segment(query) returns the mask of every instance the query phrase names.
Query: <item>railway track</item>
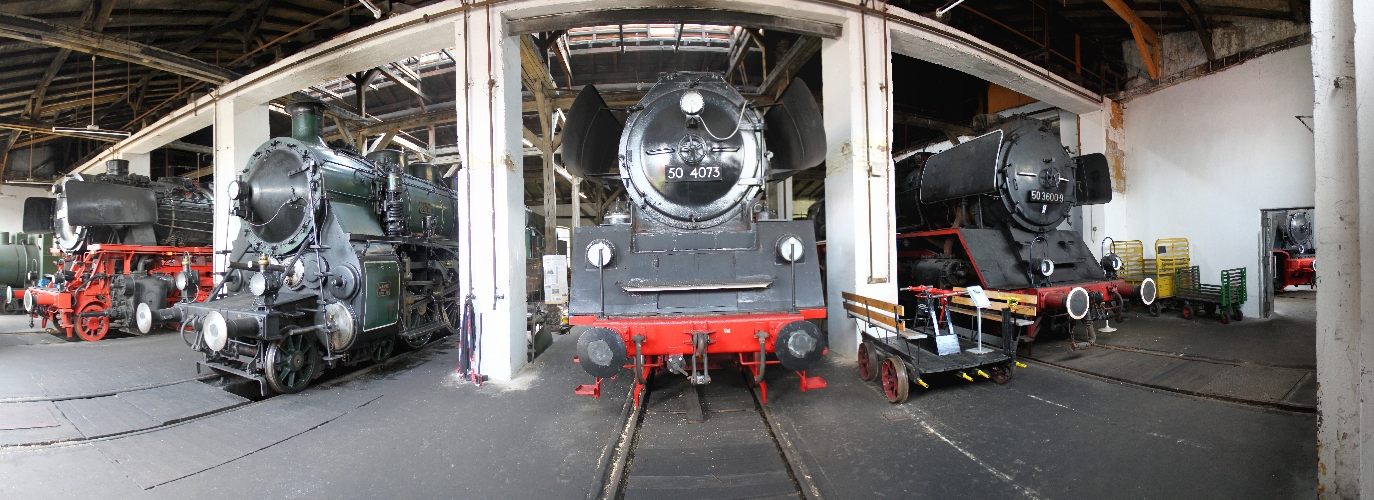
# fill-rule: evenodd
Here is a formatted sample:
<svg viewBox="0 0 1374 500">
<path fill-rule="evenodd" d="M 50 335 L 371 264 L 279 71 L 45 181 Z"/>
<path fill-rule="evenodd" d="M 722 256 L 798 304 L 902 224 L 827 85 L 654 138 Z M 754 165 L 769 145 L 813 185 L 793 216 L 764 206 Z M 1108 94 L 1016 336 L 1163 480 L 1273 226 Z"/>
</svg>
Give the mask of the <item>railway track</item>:
<svg viewBox="0 0 1374 500">
<path fill-rule="evenodd" d="M 822 498 L 795 456 L 794 448 L 777 425 L 769 408 L 760 402 L 758 388 L 749 386 L 744 375 L 732 370 L 721 370 L 713 383 L 698 387 L 690 386 L 683 377 L 662 377 L 649 383 L 642 408 L 634 408 L 632 401 L 627 401 L 621 431 L 603 453 L 603 466 L 588 498 L 609 500 L 651 498 L 795 498 L 812 500 Z"/>
</svg>

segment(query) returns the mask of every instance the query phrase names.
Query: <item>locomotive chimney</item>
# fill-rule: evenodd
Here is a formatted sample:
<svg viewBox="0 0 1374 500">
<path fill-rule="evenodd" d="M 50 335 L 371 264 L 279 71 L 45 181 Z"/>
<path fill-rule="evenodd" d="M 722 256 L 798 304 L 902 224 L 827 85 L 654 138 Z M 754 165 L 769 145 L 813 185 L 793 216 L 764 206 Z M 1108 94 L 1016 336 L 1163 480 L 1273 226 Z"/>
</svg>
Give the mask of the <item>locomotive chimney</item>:
<svg viewBox="0 0 1374 500">
<path fill-rule="evenodd" d="M 316 100 L 298 100 L 284 107 L 292 118 L 291 137 L 305 143 L 323 145 L 324 141 L 321 136 L 325 106 L 323 102 Z"/>
<path fill-rule="evenodd" d="M 122 176 L 128 175 L 129 167 L 129 160 L 115 159 L 106 161 L 106 174 Z"/>
</svg>

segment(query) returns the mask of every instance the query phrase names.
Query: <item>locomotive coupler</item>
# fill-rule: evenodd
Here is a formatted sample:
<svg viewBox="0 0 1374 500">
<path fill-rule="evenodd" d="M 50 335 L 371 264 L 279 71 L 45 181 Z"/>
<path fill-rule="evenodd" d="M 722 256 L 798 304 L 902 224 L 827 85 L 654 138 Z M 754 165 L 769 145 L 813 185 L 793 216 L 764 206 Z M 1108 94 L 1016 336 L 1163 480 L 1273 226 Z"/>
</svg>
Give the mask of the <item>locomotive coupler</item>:
<svg viewBox="0 0 1374 500">
<path fill-rule="evenodd" d="M 632 339 L 636 345 L 635 365 L 634 372 L 637 384 L 642 385 L 646 385 L 645 362 L 643 351 L 643 344 L 646 338 L 643 334 L 636 334 Z"/>
<path fill-rule="evenodd" d="M 709 384 L 711 381 L 709 374 L 707 349 L 712 342 L 709 337 L 711 332 L 692 332 L 693 351 L 692 356 L 692 372 L 689 378 L 692 384 L 697 385 L 702 385 Z M 701 366 L 700 374 L 698 372 L 698 360 L 700 360 Z"/>
<path fill-rule="evenodd" d="M 763 382 L 765 371 L 767 365 L 766 358 L 766 340 L 768 337 L 768 333 L 760 329 L 754 336 L 758 338 L 760 348 L 758 360 L 759 361 L 757 373 L 755 376 L 755 382 L 759 383 Z"/>
</svg>

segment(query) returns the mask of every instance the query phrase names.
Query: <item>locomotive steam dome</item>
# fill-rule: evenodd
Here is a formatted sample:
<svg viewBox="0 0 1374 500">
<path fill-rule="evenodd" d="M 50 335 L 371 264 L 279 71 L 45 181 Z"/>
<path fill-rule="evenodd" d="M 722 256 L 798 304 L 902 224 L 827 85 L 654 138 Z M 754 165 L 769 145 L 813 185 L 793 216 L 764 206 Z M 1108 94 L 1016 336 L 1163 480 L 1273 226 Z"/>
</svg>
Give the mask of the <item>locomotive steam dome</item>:
<svg viewBox="0 0 1374 500">
<path fill-rule="evenodd" d="M 684 73 L 667 75 L 639 102 L 640 110 L 632 114 L 626 124 L 619 147 L 623 159 L 620 164 L 620 176 L 625 182 L 630 199 L 643 215 L 657 222 L 681 229 L 697 229 L 718 226 L 736 213 L 735 209 L 758 194 L 766 169 L 761 116 L 747 105 L 746 101 L 715 73 Z"/>
</svg>

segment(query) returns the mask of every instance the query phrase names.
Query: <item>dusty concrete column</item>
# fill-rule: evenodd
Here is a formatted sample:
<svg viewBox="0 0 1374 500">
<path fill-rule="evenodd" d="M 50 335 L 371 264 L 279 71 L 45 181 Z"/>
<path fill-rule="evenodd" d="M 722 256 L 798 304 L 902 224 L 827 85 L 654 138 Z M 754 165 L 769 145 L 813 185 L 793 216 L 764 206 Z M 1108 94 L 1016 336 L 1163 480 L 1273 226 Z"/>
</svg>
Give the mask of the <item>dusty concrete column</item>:
<svg viewBox="0 0 1374 500">
<path fill-rule="evenodd" d="M 821 53 L 824 70 L 823 108 L 828 147 L 825 178 L 827 232 L 826 237 L 827 307 L 830 349 L 842 356 L 852 358 L 857 351 L 858 335 L 854 321 L 844 314 L 841 292 L 849 292 L 891 302 L 897 301 L 895 252 L 891 144 L 891 109 L 890 60 L 887 28 L 882 21 L 849 12 L 844 25 L 842 38 L 822 41 Z"/>
<path fill-rule="evenodd" d="M 1360 459 L 1370 451 L 1359 446 L 1373 427 L 1362 425 L 1362 411 L 1364 394 L 1374 388 L 1374 384 L 1361 384 L 1362 353 L 1365 342 L 1361 320 L 1360 210 L 1354 37 L 1355 29 L 1352 0 L 1313 0 L 1312 5 L 1312 55 L 1315 93 L 1314 124 L 1317 217 L 1315 231 L 1316 244 L 1322 253 L 1318 268 L 1317 331 L 1319 438 L 1318 492 L 1321 498 L 1356 498 L 1368 487 L 1363 470 L 1374 465 Z"/>
<path fill-rule="evenodd" d="M 213 237 L 214 259 L 214 269 L 218 272 L 223 272 L 227 256 L 218 252 L 229 250 L 239 230 L 238 218 L 229 216 L 230 201 L 227 194 L 227 187 L 247 165 L 249 158 L 256 149 L 269 139 L 269 105 L 227 99 L 218 101 L 214 105 L 214 121 L 213 130 L 215 147 L 213 177 L 215 199 L 213 212 L 215 232 Z"/>
<path fill-rule="evenodd" d="M 1370 245 L 1359 245 L 1359 263 L 1374 262 L 1374 169 L 1374 2 L 1361 0 L 1353 4 L 1355 27 L 1353 50 L 1356 82 L 1363 81 L 1366 85 L 1355 85 L 1357 107 L 1356 128 L 1359 207 L 1358 230 L 1355 242 L 1368 241 Z M 1368 368 L 1374 365 L 1374 306 L 1359 308 L 1360 367 L 1359 398 L 1361 402 L 1359 444 L 1367 443 L 1374 438 L 1374 373 Z M 1360 446 L 1359 490 L 1361 498 L 1374 498 L 1374 446 Z M 1349 272 L 1358 272 L 1358 297 L 1341 297 L 1358 305 L 1363 303 L 1362 298 L 1374 297 L 1374 264 L 1361 266 Z M 1322 176 L 1318 170 L 1318 205 L 1322 197 Z M 1319 302 L 1328 290 L 1323 280 Z"/>
<path fill-rule="evenodd" d="M 461 294 L 473 298 L 480 328 L 480 372 L 498 380 L 510 379 L 525 362 L 525 293 L 524 266 L 527 253 L 523 241 L 524 224 L 522 135 L 519 113 L 521 109 L 519 39 L 506 35 L 501 17 L 487 8 L 477 8 L 455 21 L 457 68 L 457 139 L 465 167 L 458 175 Z"/>
</svg>

